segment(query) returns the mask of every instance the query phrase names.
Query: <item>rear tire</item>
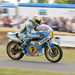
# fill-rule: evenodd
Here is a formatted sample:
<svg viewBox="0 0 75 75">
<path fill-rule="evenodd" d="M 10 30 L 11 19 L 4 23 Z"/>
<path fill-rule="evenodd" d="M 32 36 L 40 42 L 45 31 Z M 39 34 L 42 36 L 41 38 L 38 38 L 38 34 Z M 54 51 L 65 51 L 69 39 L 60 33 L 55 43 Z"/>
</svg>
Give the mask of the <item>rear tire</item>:
<svg viewBox="0 0 75 75">
<path fill-rule="evenodd" d="M 15 44 L 15 46 L 20 46 L 18 42 L 16 42 L 12 41 L 8 43 L 7 48 L 7 55 L 13 60 L 20 60 L 24 55 L 24 54 L 21 49 L 20 51 L 17 47 L 17 50 L 13 49 L 11 52 L 11 46 Z M 15 56 L 18 52 L 19 54 L 16 58 Z M 14 52 L 15 54 L 13 57 Z M 12 52 L 13 52 L 13 53 L 12 54 Z M 17 52 L 17 53 L 16 54 L 16 52 Z"/>
<path fill-rule="evenodd" d="M 54 46 L 56 49 L 53 50 L 56 51 L 56 54 L 53 55 L 50 55 L 51 53 L 49 54 L 48 50 L 51 50 L 48 48 L 48 46 L 45 48 L 44 53 L 45 53 L 45 56 L 47 58 L 48 61 L 52 62 L 52 63 L 56 63 L 59 62 L 62 59 L 63 56 L 63 52 L 62 49 L 58 45 L 54 44 Z M 57 56 L 59 57 L 56 60 L 53 60 Z M 59 56 L 58 55 L 59 55 Z M 51 58 L 52 58 L 52 59 Z"/>
</svg>

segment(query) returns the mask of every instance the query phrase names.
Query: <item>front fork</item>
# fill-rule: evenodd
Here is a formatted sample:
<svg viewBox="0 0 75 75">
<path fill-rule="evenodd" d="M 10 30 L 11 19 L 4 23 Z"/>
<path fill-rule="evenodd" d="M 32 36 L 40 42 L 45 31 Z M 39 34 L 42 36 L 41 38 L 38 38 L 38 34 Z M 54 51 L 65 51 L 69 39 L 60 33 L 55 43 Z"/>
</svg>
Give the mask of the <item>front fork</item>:
<svg viewBox="0 0 75 75">
<path fill-rule="evenodd" d="M 47 45 L 49 49 L 50 53 L 53 53 L 54 44 L 51 39 L 50 41 L 49 39 L 48 44 L 49 45 Z"/>
<path fill-rule="evenodd" d="M 48 44 L 49 48 L 54 48 L 54 42 L 53 44 L 52 40 L 49 40 Z"/>
</svg>

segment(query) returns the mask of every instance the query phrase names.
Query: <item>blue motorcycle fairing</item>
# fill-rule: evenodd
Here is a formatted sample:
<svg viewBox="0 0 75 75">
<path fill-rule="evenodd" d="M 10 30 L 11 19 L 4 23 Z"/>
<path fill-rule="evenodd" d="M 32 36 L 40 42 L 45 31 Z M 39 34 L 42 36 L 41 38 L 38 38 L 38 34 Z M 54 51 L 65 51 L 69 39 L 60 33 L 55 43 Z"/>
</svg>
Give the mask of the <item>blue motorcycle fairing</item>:
<svg viewBox="0 0 75 75">
<path fill-rule="evenodd" d="M 54 48 L 54 44 L 50 41 L 47 41 L 49 42 L 45 42 L 42 46 L 43 46 L 43 48 L 47 46 L 50 46 L 50 48 Z"/>
<path fill-rule="evenodd" d="M 27 49 L 28 48 L 23 48 L 24 54 L 28 54 L 29 53 Z"/>
<path fill-rule="evenodd" d="M 50 46 L 50 48 L 54 48 L 54 44 L 52 43 L 49 44 L 49 42 L 44 43 L 42 46 L 36 46 L 37 50 L 38 53 L 42 53 L 43 52 L 43 48 L 48 47 L 46 46 Z M 29 50 L 26 48 L 23 49 L 24 53 L 25 54 L 29 54 Z"/>
<path fill-rule="evenodd" d="M 38 54 L 39 53 L 43 53 L 43 48 L 44 48 L 49 45 L 47 41 L 46 43 L 45 43 L 41 46 L 36 46 Z M 26 48 L 23 49 L 24 53 L 25 54 L 29 54 L 29 50 Z"/>
<path fill-rule="evenodd" d="M 46 32 L 35 32 L 37 33 L 32 33 L 32 38 L 35 38 L 39 35 L 43 35 L 43 37 L 38 39 L 37 42 L 41 41 L 43 38 L 46 38 L 50 35 Z M 42 45 L 36 46 L 37 50 L 38 53 L 42 53 L 43 51 L 42 52 L 43 48 L 44 48 L 49 45 L 48 44 L 48 43 L 49 42 L 45 43 Z M 28 48 L 23 48 L 24 54 L 29 54 L 29 52 Z"/>
<path fill-rule="evenodd" d="M 50 35 L 46 32 L 35 32 L 37 33 L 32 33 L 32 38 L 36 38 L 37 36 L 42 35 L 43 37 L 38 39 L 38 41 L 43 40 L 41 39 L 46 38 Z"/>
<path fill-rule="evenodd" d="M 42 53 L 43 46 L 37 46 L 36 49 L 37 47 L 37 52 L 40 53 Z M 27 54 L 25 55 L 29 54 L 29 50 L 27 48 L 23 48 L 24 54 Z"/>
</svg>

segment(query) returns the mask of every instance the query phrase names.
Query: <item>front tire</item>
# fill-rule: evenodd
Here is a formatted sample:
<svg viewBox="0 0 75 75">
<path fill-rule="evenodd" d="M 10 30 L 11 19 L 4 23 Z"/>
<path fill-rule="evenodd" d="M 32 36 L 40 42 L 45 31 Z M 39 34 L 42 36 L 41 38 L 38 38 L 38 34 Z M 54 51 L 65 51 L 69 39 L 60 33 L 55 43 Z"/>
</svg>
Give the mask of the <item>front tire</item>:
<svg viewBox="0 0 75 75">
<path fill-rule="evenodd" d="M 19 60 L 24 56 L 24 52 L 23 54 L 22 50 L 19 49 L 20 46 L 18 42 L 16 42 L 12 41 L 8 43 L 7 48 L 7 54 L 11 59 L 15 60 Z M 10 47 L 14 46 L 13 47 L 13 48 Z M 14 49 L 14 47 L 15 47 L 15 48 Z"/>
<path fill-rule="evenodd" d="M 62 49 L 58 45 L 54 44 L 54 48 L 52 48 L 52 50 L 51 50 L 52 52 L 51 53 L 49 47 L 48 46 L 45 48 L 44 53 L 45 53 L 45 56 L 47 58 L 48 61 L 52 62 L 52 63 L 56 63 L 59 62 L 62 58 L 63 57 L 63 52 Z M 57 56 L 58 56 L 58 57 Z M 57 58 L 56 57 L 57 57 Z M 55 59 L 56 58 L 56 59 Z"/>
</svg>

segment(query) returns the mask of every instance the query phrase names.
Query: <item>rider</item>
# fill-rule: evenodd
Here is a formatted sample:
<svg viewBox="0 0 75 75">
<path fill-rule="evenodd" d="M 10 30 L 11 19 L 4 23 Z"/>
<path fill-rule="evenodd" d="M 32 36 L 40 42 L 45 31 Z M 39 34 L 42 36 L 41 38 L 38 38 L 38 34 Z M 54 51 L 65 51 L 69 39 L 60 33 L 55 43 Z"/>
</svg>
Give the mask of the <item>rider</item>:
<svg viewBox="0 0 75 75">
<path fill-rule="evenodd" d="M 26 46 L 30 43 L 30 39 L 32 35 L 31 34 L 33 29 L 34 31 L 39 24 L 40 26 L 41 20 L 39 17 L 36 16 L 31 19 L 29 19 L 25 22 L 25 26 L 24 29 L 21 30 L 21 38 L 24 42 L 23 46 L 25 46 L 28 47 Z"/>
</svg>

